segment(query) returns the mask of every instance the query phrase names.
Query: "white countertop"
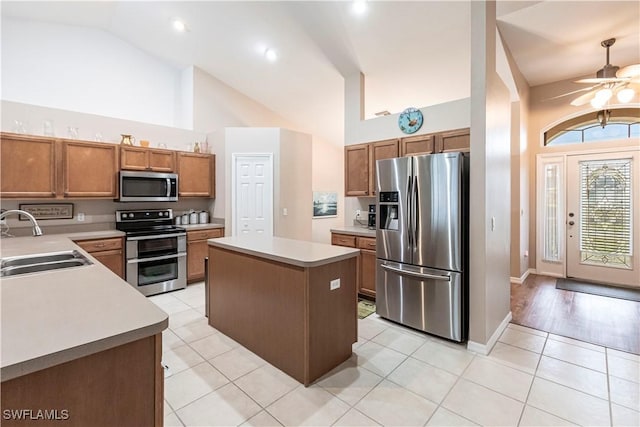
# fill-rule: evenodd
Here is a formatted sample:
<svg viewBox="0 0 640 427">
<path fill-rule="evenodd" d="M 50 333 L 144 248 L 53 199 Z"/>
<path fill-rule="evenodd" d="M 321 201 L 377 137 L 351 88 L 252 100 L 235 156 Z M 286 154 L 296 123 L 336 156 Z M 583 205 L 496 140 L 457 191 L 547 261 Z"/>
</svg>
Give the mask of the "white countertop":
<svg viewBox="0 0 640 427">
<path fill-rule="evenodd" d="M 207 240 L 209 245 L 222 248 L 301 267 L 314 267 L 331 263 L 357 256 L 361 250 L 320 243 L 274 237 L 240 236 L 211 239 Z"/>
<path fill-rule="evenodd" d="M 346 226 L 345 227 L 333 228 L 329 230 L 333 233 L 337 233 L 353 235 L 365 237 L 371 237 L 376 238 L 376 229 L 370 229 L 366 227 Z"/>
<path fill-rule="evenodd" d="M 75 241 L 87 240 L 100 239 L 120 237 L 124 237 L 125 233 L 121 231 L 113 229 L 108 230 L 94 231 L 82 232 L 68 233 L 56 234 L 52 234 L 52 236 L 63 236 Z"/>
<path fill-rule="evenodd" d="M 10 238 L 2 240 L 2 257 L 14 256 L 76 249 L 93 261 L 93 265 L 2 278 L 0 282 L 1 302 L 1 334 L 0 377 L 4 381 L 156 334 L 168 327 L 168 315 L 157 307 L 139 292 L 72 242 L 69 235 L 46 235 L 39 237 Z"/>
</svg>

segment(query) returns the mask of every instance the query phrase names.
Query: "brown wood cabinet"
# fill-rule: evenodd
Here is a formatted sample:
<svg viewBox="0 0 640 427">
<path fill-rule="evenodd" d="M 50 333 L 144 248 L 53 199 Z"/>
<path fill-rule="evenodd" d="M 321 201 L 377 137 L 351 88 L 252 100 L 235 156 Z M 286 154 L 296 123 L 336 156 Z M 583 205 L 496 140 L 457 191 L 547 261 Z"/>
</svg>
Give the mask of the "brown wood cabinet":
<svg viewBox="0 0 640 427">
<path fill-rule="evenodd" d="M 55 139 L 14 134 L 2 133 L 0 146 L 1 150 L 0 159 L 0 196 L 4 198 L 53 198 L 58 196 L 57 167 L 59 156 Z"/>
<path fill-rule="evenodd" d="M 178 163 L 179 185 L 179 197 L 207 197 L 211 198 L 215 197 L 215 155 L 185 152 L 178 152 L 177 157 Z"/>
<path fill-rule="evenodd" d="M 374 299 L 376 295 L 375 279 L 376 269 L 376 239 L 371 237 L 366 237 L 337 233 L 332 233 L 331 239 L 332 245 L 351 247 L 355 247 L 360 249 L 360 253 L 357 263 L 357 285 L 358 293 Z"/>
<path fill-rule="evenodd" d="M 345 196 L 368 196 L 370 189 L 370 144 L 358 144 L 345 147 Z"/>
<path fill-rule="evenodd" d="M 205 229 L 191 230 L 187 231 L 187 281 L 192 282 L 204 280 L 204 275 L 205 271 L 204 266 L 204 261 L 208 254 L 208 250 L 207 239 L 223 237 L 224 235 L 224 228 L 213 228 L 211 229 Z"/>
<path fill-rule="evenodd" d="M 399 143 L 398 139 L 380 141 L 371 143 L 371 152 L 372 158 L 370 164 L 370 181 L 369 195 L 372 196 L 376 194 L 376 161 L 384 159 L 395 158 L 399 156 Z"/>
<path fill-rule="evenodd" d="M 117 198 L 118 153 L 118 146 L 114 144 L 96 143 L 67 140 L 62 142 L 63 162 L 63 182 L 64 196 L 71 198 Z"/>
<path fill-rule="evenodd" d="M 377 160 L 398 157 L 399 153 L 399 143 L 397 139 L 386 140 L 363 144 L 351 145 L 345 147 L 345 196 L 371 196 L 375 195 L 376 180 L 375 163 Z"/>
<path fill-rule="evenodd" d="M 432 154 L 434 152 L 435 136 L 434 134 L 427 134 L 423 135 L 419 135 L 411 137 L 405 137 L 400 140 L 400 157 L 428 154 Z"/>
<path fill-rule="evenodd" d="M 463 129 L 453 130 L 436 134 L 435 147 L 436 147 L 435 152 L 447 152 L 470 151 L 470 128 L 465 128 Z"/>
<path fill-rule="evenodd" d="M 140 147 L 120 146 L 120 169 L 125 170 L 153 171 L 162 172 L 173 172 L 175 169 L 175 152 L 173 151 L 158 149 L 152 149 Z"/>
<path fill-rule="evenodd" d="M 162 334 L 157 334 L 38 371 L 2 382 L 1 412 L 13 410 L 33 410 L 34 417 L 39 410 L 44 412 L 55 411 L 58 419 L 32 421 L 28 419 L 4 418 L 2 423 L 4 427 L 35 425 L 69 427 L 100 426 L 153 426 L 158 427 L 163 425 L 164 383 L 164 370 L 161 363 L 162 353 Z"/>
<path fill-rule="evenodd" d="M 89 253 L 100 262 L 116 274 L 123 279 L 125 279 L 124 270 L 124 263 L 123 238 L 117 237 L 115 238 L 99 239 L 83 240 L 75 241 L 76 244 Z"/>
</svg>

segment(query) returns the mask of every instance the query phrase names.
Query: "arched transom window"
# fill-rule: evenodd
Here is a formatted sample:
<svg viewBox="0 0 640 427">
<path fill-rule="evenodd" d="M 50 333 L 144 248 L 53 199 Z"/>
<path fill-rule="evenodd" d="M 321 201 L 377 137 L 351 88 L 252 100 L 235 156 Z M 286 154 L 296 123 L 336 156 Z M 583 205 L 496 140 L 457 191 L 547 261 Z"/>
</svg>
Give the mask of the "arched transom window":
<svg viewBox="0 0 640 427">
<path fill-rule="evenodd" d="M 640 138 L 640 108 L 623 108 L 617 109 L 603 110 L 598 112 L 594 112 L 570 119 L 555 126 L 544 133 L 544 146 L 556 146 L 570 144 L 577 144 L 601 141 L 634 138 Z"/>
</svg>

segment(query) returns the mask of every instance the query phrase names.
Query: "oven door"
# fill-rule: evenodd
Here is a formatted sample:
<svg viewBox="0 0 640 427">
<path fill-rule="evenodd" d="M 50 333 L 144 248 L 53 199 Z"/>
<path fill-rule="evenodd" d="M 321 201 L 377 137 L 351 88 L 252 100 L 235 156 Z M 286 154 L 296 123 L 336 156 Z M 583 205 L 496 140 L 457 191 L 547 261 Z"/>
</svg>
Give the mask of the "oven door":
<svg viewBox="0 0 640 427">
<path fill-rule="evenodd" d="M 186 287 L 186 255 L 186 233 L 174 234 L 127 237 L 126 248 L 127 267 L 126 276 L 127 282 L 138 289 L 143 295 L 151 295 Z"/>
<path fill-rule="evenodd" d="M 131 259 L 127 261 L 127 281 L 139 290 L 142 294 L 147 296 L 178 289 L 186 287 L 186 253 L 177 253 L 177 254 L 146 258 Z"/>
</svg>

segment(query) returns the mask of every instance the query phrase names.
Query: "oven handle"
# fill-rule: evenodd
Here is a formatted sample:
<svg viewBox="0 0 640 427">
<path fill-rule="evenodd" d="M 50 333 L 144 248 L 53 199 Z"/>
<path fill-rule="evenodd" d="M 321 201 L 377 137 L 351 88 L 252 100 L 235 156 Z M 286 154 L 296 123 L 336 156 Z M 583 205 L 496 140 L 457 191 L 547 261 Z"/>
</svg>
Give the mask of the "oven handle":
<svg viewBox="0 0 640 427">
<path fill-rule="evenodd" d="M 152 235 L 147 236 L 131 237 L 127 237 L 126 240 L 129 241 L 149 240 L 154 239 L 164 238 L 171 237 L 175 237 L 186 236 L 186 233 L 171 233 L 173 234 Z"/>
<path fill-rule="evenodd" d="M 161 256 L 157 257 L 143 258 L 139 258 L 128 260 L 127 261 L 128 264 L 147 262 L 153 261 L 157 261 L 169 259 L 182 257 L 186 257 L 188 253 L 181 253 Z"/>
</svg>

